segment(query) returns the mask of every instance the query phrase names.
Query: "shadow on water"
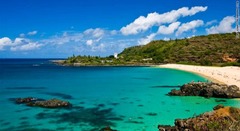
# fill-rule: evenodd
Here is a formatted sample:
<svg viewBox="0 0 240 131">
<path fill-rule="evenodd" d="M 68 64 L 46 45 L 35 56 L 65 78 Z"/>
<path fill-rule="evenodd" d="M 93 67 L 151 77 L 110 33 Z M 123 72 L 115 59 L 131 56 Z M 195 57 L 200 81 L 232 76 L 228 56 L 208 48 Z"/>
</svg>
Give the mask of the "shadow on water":
<svg viewBox="0 0 240 131">
<path fill-rule="evenodd" d="M 116 103 L 112 102 L 114 103 L 110 103 L 110 105 L 115 106 L 119 105 L 121 103 Z"/>
<path fill-rule="evenodd" d="M 124 123 L 138 124 L 144 124 L 144 122 L 140 121 L 133 120 L 129 120 Z"/>
<path fill-rule="evenodd" d="M 28 111 L 32 109 L 30 108 L 27 108 L 23 109 L 15 110 L 16 114 L 17 113 Z"/>
<path fill-rule="evenodd" d="M 106 126 L 114 126 L 116 125 L 112 122 L 115 121 L 120 121 L 124 120 L 120 117 L 118 117 L 112 112 L 112 108 L 104 109 L 100 109 L 100 107 L 89 108 L 79 107 L 72 107 L 72 109 L 70 110 L 66 110 L 69 112 L 60 112 L 56 113 L 42 112 L 36 115 L 36 119 L 40 120 L 45 119 L 50 119 L 52 124 L 67 123 L 71 125 L 72 124 L 78 124 L 78 125 L 82 123 L 83 124 L 89 125 L 95 128 L 98 128 Z"/>
<path fill-rule="evenodd" d="M 124 121 L 124 116 L 119 116 L 114 113 L 112 108 L 107 107 L 105 104 L 99 103 L 101 104 L 96 104 L 95 107 L 89 108 L 82 106 L 73 106 L 69 108 L 59 109 L 54 109 L 52 110 L 44 109 L 39 113 L 34 116 L 38 120 L 49 121 L 49 124 L 59 125 L 59 127 L 60 127 L 62 123 L 64 125 L 67 124 L 71 126 L 67 127 L 63 127 L 59 128 L 59 130 L 67 130 L 71 128 L 78 128 L 78 126 L 81 130 L 85 130 L 86 127 L 86 131 L 89 131 L 97 129 L 98 130 L 104 127 L 108 126 L 115 127 L 115 122 L 120 121 Z M 4 121 L 0 121 L 0 124 L 5 126 L 4 130 L 5 129 L 11 129 L 32 130 L 48 130 L 43 128 L 45 128 L 45 127 L 37 125 L 33 125 L 29 122 L 28 124 L 29 118 L 28 116 L 24 116 L 19 118 L 19 126 L 13 126 L 9 124 L 11 123 Z M 31 109 L 32 110 L 35 108 L 25 108 L 20 110 L 16 110 L 16 112 L 22 112 L 30 110 Z M 48 94 L 60 96 L 64 96 L 65 98 L 66 94 L 57 93 L 51 94 L 53 93 L 48 93 Z M 114 105 L 115 106 L 119 104 L 120 103 L 111 103 L 110 106 Z M 129 123 L 136 123 L 140 124 L 141 122 L 130 121 Z M 9 98 L 10 101 L 14 101 L 17 99 L 15 98 Z M 67 98 L 71 98 L 73 97 L 67 96 Z M 82 123 L 83 127 L 79 127 Z"/>
<path fill-rule="evenodd" d="M 24 126 L 29 125 L 29 122 L 27 121 L 23 121 L 19 123 L 20 125 Z"/>
<path fill-rule="evenodd" d="M 82 131 L 97 131 L 104 127 L 109 126 L 114 127 L 115 125 L 114 121 L 123 121 L 124 116 L 117 116 L 117 115 L 113 113 L 112 108 L 102 109 L 99 107 L 87 108 L 80 106 L 76 106 L 69 109 L 65 109 L 59 112 L 48 112 L 44 111 L 35 115 L 36 120 L 46 120 L 51 124 L 58 125 L 55 130 L 73 130 L 74 127 L 77 128 Z M 53 131 L 50 129 L 45 129 L 42 124 L 36 125 L 32 124 L 28 122 L 29 117 L 21 117 L 19 120 L 19 126 L 10 126 L 10 122 L 7 122 L 2 120 L 0 123 L 3 127 L 5 126 L 4 130 L 11 130 L 17 129 L 26 131 L 30 130 Z M 62 127 L 61 124 L 65 125 L 66 124 L 70 126 L 66 126 Z"/>
<path fill-rule="evenodd" d="M 4 122 L 0 124 L 2 126 L 7 126 L 11 124 L 10 122 Z"/>
<path fill-rule="evenodd" d="M 54 92 L 42 92 L 38 94 L 43 94 L 56 97 L 59 97 L 63 99 L 72 99 L 74 98 L 70 95 L 62 93 Z"/>
<path fill-rule="evenodd" d="M 214 101 L 222 103 L 221 102 L 223 103 L 227 101 L 223 99 L 217 99 Z"/>
<path fill-rule="evenodd" d="M 21 125 L 19 126 L 13 126 L 6 128 L 2 130 L 0 130 L 1 131 L 8 131 L 6 130 L 13 131 L 54 131 L 56 130 L 52 130 L 43 128 L 36 128 L 31 125 L 32 126 L 28 125 Z"/>
<path fill-rule="evenodd" d="M 30 118 L 27 117 L 22 117 L 18 120 L 26 120 Z"/>
<path fill-rule="evenodd" d="M 149 113 L 148 113 L 145 115 L 152 116 L 157 116 L 159 114 L 151 112 Z"/>
</svg>

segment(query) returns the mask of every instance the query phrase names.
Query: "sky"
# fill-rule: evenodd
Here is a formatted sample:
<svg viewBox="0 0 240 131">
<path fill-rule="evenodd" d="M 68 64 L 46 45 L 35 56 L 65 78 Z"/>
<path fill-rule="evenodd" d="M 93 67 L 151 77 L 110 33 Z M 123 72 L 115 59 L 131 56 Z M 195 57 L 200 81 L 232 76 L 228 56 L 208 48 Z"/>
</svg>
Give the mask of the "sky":
<svg viewBox="0 0 240 131">
<path fill-rule="evenodd" d="M 163 40 L 167 41 L 173 39 L 189 38 L 194 36 L 221 33 L 235 32 L 235 0 L 0 0 L 0 58 L 66 58 L 75 55 L 107 56 L 115 53 L 119 53 L 128 47 L 146 44 L 153 40 Z"/>
</svg>

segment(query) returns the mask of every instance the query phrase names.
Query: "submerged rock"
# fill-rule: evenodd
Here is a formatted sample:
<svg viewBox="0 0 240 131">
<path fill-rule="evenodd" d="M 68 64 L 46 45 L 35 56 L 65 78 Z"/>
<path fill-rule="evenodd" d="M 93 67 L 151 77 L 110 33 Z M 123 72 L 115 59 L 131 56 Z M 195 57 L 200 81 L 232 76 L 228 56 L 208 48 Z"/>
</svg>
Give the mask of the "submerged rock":
<svg viewBox="0 0 240 131">
<path fill-rule="evenodd" d="M 110 129 L 112 128 L 108 126 L 103 128 L 99 131 L 116 131 L 118 130 Z"/>
<path fill-rule="evenodd" d="M 60 100 L 59 99 L 55 99 L 45 100 L 32 97 L 29 97 L 25 98 L 18 98 L 14 101 L 18 104 L 26 104 L 28 106 L 35 106 L 47 108 L 56 108 L 65 107 L 69 107 L 72 105 L 69 102 Z"/>
<path fill-rule="evenodd" d="M 225 84 L 211 83 L 205 82 L 201 82 L 193 83 L 193 82 L 184 85 L 180 87 L 180 90 L 173 89 L 170 93 L 169 91 L 168 95 L 175 96 L 199 96 L 208 97 L 225 98 L 240 98 L 240 88 L 234 85 L 231 85 L 229 86 Z"/>
<path fill-rule="evenodd" d="M 68 102 L 56 99 L 49 99 L 51 100 L 41 101 L 37 101 L 28 103 L 25 105 L 32 106 L 37 106 L 47 108 L 55 108 L 64 107 L 68 107 L 72 105 Z"/>
<path fill-rule="evenodd" d="M 37 100 L 37 98 L 32 97 L 28 97 L 26 98 L 18 98 L 14 101 L 18 104 L 23 104 L 33 102 Z"/>
<path fill-rule="evenodd" d="M 211 112 L 207 112 L 195 117 L 186 119 L 176 119 L 174 124 L 176 125 L 174 126 L 162 125 L 158 125 L 158 127 L 159 131 L 194 131 L 198 130 L 205 131 L 226 131 L 224 130 L 231 131 L 239 131 L 240 129 L 240 109 L 232 107 L 225 107 L 221 105 L 219 105 L 213 108 L 215 109 Z"/>
</svg>

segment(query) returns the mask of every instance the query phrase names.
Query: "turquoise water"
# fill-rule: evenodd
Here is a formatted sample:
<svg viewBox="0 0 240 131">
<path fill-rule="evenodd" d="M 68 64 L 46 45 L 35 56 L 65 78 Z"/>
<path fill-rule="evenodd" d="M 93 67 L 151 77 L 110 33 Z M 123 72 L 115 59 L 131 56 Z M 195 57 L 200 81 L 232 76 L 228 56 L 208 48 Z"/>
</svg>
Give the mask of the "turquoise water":
<svg viewBox="0 0 240 131">
<path fill-rule="evenodd" d="M 240 107 L 239 101 L 237 100 L 209 99 L 198 97 L 173 97 L 164 95 L 177 86 L 192 81 L 206 81 L 206 79 L 191 73 L 175 70 L 152 67 L 69 67 L 57 66 L 53 64 L 48 60 L 44 59 L 32 60 L 34 59 L 10 59 L 6 60 L 2 59 L 0 62 L 0 101 L 1 105 L 0 112 L 0 130 L 49 130 L 98 131 L 101 127 L 110 126 L 121 131 L 157 131 L 157 124 L 164 124 L 173 125 L 174 119 L 191 117 L 207 111 L 211 111 L 214 106 L 218 104 L 231 105 L 231 106 Z M 74 107 L 67 109 L 47 109 L 35 107 L 28 107 L 24 105 L 16 105 L 10 98 L 25 97 L 31 96 L 46 99 L 56 98 L 68 101 L 72 103 Z"/>
</svg>

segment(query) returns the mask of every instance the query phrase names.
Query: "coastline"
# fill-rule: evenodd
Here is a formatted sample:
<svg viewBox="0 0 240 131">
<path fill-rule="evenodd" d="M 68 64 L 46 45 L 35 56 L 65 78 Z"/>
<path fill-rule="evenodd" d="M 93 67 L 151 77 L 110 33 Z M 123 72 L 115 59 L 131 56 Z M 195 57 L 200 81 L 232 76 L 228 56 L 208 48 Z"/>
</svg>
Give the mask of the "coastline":
<svg viewBox="0 0 240 131">
<path fill-rule="evenodd" d="M 240 89 L 240 67 L 231 67 L 233 66 L 223 67 L 201 66 L 177 64 L 166 64 L 162 65 L 156 66 L 162 68 L 167 68 L 181 70 L 190 72 L 198 74 L 204 77 L 213 82 L 222 83 L 220 84 L 234 85 L 238 86 Z"/>
<path fill-rule="evenodd" d="M 172 69 L 181 70 L 197 74 L 213 82 L 223 84 L 231 85 L 235 85 L 239 87 L 240 89 L 240 67 L 235 67 L 231 66 L 225 67 L 203 66 L 192 65 L 174 64 L 165 64 L 161 65 L 145 64 L 121 64 L 117 65 L 113 64 L 93 65 L 84 64 L 80 63 L 74 63 L 71 65 L 62 63 L 65 61 L 63 60 L 52 60 L 53 63 L 64 66 L 83 67 L 93 67 L 97 66 L 108 67 L 153 67 L 168 68 Z"/>
<path fill-rule="evenodd" d="M 105 64 L 107 63 L 101 64 L 90 64 L 86 63 L 88 64 L 84 63 L 69 63 L 71 64 L 67 63 L 64 63 L 65 60 L 51 60 L 52 63 L 63 66 L 67 66 L 78 67 L 153 67 L 157 65 L 150 64 L 146 63 L 148 64 Z"/>
</svg>

